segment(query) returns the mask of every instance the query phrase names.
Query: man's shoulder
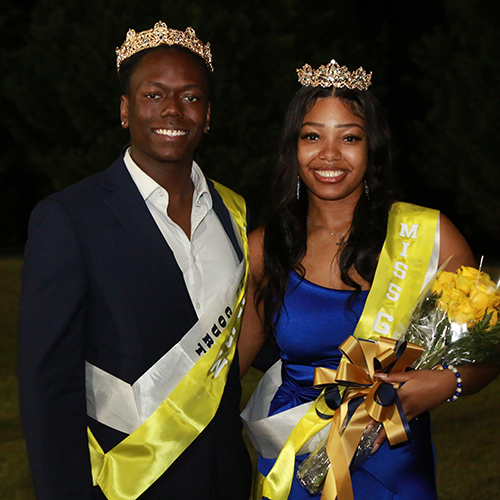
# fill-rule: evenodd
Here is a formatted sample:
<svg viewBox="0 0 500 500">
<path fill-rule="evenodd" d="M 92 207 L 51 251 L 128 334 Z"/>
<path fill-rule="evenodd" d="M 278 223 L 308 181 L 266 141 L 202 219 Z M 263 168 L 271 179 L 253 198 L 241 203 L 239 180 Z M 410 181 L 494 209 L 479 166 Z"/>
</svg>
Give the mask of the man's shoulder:
<svg viewBox="0 0 500 500">
<path fill-rule="evenodd" d="M 33 209 L 30 220 L 34 222 L 49 218 L 53 220 L 59 217 L 82 221 L 99 218 L 102 214 L 103 201 L 107 195 L 116 190 L 127 181 L 127 175 L 131 180 L 121 157 L 105 170 L 90 176 L 41 200 Z"/>
<path fill-rule="evenodd" d="M 82 204 L 94 203 L 96 199 L 102 196 L 103 189 L 106 190 L 112 189 L 127 179 L 127 172 L 121 157 L 103 171 L 89 176 L 49 196 L 41 202 L 55 202 L 60 204 L 72 206 Z"/>
</svg>

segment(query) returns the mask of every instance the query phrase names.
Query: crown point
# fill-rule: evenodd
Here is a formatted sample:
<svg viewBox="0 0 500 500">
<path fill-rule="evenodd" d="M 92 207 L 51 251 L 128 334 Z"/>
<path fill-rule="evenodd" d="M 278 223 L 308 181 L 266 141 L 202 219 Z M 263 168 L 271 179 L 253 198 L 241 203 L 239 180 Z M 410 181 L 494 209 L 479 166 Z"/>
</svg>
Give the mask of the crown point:
<svg viewBox="0 0 500 500">
<path fill-rule="evenodd" d="M 138 52 L 164 44 L 173 45 L 179 45 L 187 48 L 204 59 L 208 67 L 213 71 L 212 56 L 209 42 L 205 45 L 197 38 L 195 30 L 191 27 L 186 28 L 185 32 L 178 30 L 168 28 L 166 24 L 162 21 L 158 21 L 154 26 L 154 28 L 137 33 L 132 28 L 127 32 L 126 39 L 120 48 L 116 48 L 117 62 L 117 69 L 119 72 L 122 62 Z"/>
<path fill-rule="evenodd" d="M 321 65 L 317 70 L 313 70 L 309 64 L 305 64 L 302 68 L 297 69 L 298 78 L 300 83 L 305 86 L 310 86 L 315 87 L 319 86 L 326 88 L 333 86 L 337 88 L 345 88 L 361 90 L 366 90 L 371 84 L 371 79 L 372 73 L 367 74 L 361 66 L 351 74 L 345 65 L 341 67 L 334 58 L 326 65 Z"/>
</svg>

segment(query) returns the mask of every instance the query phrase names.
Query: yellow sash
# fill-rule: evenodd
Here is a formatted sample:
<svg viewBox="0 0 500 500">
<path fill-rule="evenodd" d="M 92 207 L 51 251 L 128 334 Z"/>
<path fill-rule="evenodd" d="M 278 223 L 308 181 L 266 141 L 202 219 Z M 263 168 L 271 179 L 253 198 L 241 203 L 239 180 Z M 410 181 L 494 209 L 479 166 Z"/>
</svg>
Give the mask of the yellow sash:
<svg viewBox="0 0 500 500">
<path fill-rule="evenodd" d="M 420 294 L 431 258 L 439 215 L 437 211 L 405 203 L 394 203 L 389 214 L 387 234 L 382 250 L 372 286 L 361 317 L 353 335 L 359 339 L 377 340 L 382 335 L 393 338 L 402 334 Z M 254 489 L 254 499 L 287 500 L 293 479 L 295 455 L 313 435 L 331 422 L 318 416 L 316 409 L 317 405 L 312 405 L 304 416 L 295 426 L 270 472 L 264 477 L 258 473 Z M 324 404 L 319 397 L 318 404 Z M 343 464 L 348 468 L 349 464 Z"/>
<path fill-rule="evenodd" d="M 248 270 L 248 246 L 246 232 L 246 207 L 243 198 L 227 188 L 214 182 L 216 188 L 237 225 L 244 248 L 245 268 L 232 308 L 234 312 L 214 344 L 196 363 L 190 371 L 152 415 L 136 430 L 106 454 L 88 428 L 88 435 L 94 485 L 99 485 L 108 500 L 134 500 L 153 484 L 198 436 L 210 422 L 216 413 L 224 390 L 228 372 L 234 357 L 244 301 L 245 287 Z"/>
</svg>

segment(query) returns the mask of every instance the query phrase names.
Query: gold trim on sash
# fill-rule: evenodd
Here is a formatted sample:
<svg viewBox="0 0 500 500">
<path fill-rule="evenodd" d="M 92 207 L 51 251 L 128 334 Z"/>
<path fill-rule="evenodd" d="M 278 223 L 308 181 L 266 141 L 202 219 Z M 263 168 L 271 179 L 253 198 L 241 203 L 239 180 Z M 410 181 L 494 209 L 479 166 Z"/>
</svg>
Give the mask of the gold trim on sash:
<svg viewBox="0 0 500 500">
<path fill-rule="evenodd" d="M 381 335 L 394 338 L 403 333 L 405 327 L 408 323 L 413 308 L 420 294 L 431 258 L 440 212 L 406 203 L 394 203 L 390 211 L 386 239 L 383 246 L 373 283 L 362 314 L 354 333 L 355 338 L 377 341 Z M 292 485 L 295 455 L 310 437 L 331 422 L 318 416 L 316 410 L 317 404 L 322 404 L 318 397 L 317 402 L 296 425 L 285 444 L 273 467 L 266 477 L 258 476 L 254 490 L 254 499 L 287 500 Z"/>
<path fill-rule="evenodd" d="M 198 360 L 190 371 L 152 415 L 136 430 L 106 454 L 88 428 L 88 435 L 94 485 L 99 485 L 108 500 L 135 500 L 165 472 L 168 468 L 198 436 L 210 422 L 216 413 L 224 390 L 227 377 L 236 349 L 237 337 L 239 333 L 248 271 L 248 246 L 246 234 L 246 207 L 243 198 L 218 183 L 214 183 L 237 227 L 244 252 L 244 271 L 235 296 L 232 309 L 233 313 L 226 326 L 210 349 Z"/>
</svg>

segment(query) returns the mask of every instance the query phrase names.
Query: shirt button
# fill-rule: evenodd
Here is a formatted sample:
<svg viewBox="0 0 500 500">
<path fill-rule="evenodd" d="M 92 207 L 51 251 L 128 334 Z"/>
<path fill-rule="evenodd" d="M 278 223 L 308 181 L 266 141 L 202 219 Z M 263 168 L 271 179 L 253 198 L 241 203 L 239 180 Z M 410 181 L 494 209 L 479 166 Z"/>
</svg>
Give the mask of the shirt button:
<svg viewBox="0 0 500 500">
<path fill-rule="evenodd" d="M 159 196 L 162 197 L 164 196 L 164 192 L 163 191 L 159 191 Z"/>
<path fill-rule="evenodd" d="M 196 303 L 196 307 L 198 310 L 201 306 L 199 302 Z"/>
</svg>

